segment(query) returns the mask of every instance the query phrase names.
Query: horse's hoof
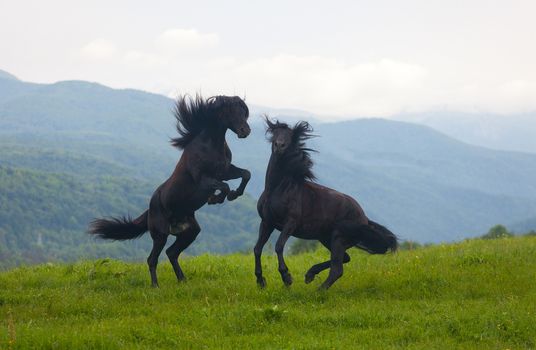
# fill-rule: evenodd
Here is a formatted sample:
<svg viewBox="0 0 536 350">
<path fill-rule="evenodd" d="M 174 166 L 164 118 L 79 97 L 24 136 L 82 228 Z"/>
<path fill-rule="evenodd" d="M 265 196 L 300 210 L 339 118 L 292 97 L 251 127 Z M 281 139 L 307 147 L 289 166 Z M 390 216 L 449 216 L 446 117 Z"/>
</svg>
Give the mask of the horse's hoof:
<svg viewBox="0 0 536 350">
<path fill-rule="evenodd" d="M 314 274 L 309 274 L 309 273 L 305 275 L 305 284 L 309 284 L 310 283 L 315 279 L 316 275 Z"/>
<path fill-rule="evenodd" d="M 325 283 L 323 283 L 318 289 L 318 291 L 326 291 L 331 287 Z"/>
<path fill-rule="evenodd" d="M 266 286 L 266 281 L 264 277 L 262 277 L 257 279 L 257 284 L 259 288 L 264 289 Z"/>
<path fill-rule="evenodd" d="M 235 200 L 239 196 L 238 192 L 233 190 L 234 191 L 230 191 L 227 195 L 227 200 L 231 201 Z"/>
<path fill-rule="evenodd" d="M 152 283 L 151 286 L 153 288 L 159 288 L 159 284 L 157 283 Z"/>
<path fill-rule="evenodd" d="M 292 285 L 293 281 L 292 276 L 289 274 L 287 274 L 283 276 L 283 281 L 285 285 L 285 286 L 289 287 L 288 286 Z"/>
</svg>

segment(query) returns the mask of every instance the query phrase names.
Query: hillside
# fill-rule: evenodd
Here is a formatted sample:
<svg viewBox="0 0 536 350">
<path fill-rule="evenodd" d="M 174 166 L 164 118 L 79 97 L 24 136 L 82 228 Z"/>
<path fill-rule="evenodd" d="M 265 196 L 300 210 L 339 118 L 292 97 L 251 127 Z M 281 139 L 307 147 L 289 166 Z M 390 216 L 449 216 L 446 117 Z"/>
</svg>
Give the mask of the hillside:
<svg viewBox="0 0 536 350">
<path fill-rule="evenodd" d="M 316 156 L 319 179 L 337 188 L 341 188 L 354 195 L 372 215 L 394 228 L 404 237 L 421 241 L 445 241 L 461 239 L 484 232 L 495 222 L 508 224 L 533 216 L 536 211 L 536 155 L 491 150 L 462 143 L 425 126 L 378 119 L 319 125 L 316 131 L 322 136 L 316 140 L 316 147 L 321 152 Z"/>
<path fill-rule="evenodd" d="M 93 218 L 114 215 L 137 215 L 147 208 L 149 198 L 155 188 L 154 184 L 123 177 L 102 176 L 83 179 L 72 175 L 43 172 L 0 166 L 0 267 L 12 266 L 19 262 L 38 262 L 63 260 L 72 261 L 82 257 L 112 257 L 133 260 L 145 260 L 153 243 L 148 235 L 136 241 L 107 243 L 93 240 L 84 233 L 88 224 Z M 246 196 L 234 202 L 221 206 L 204 208 L 197 216 L 204 232 L 186 253 L 191 254 L 207 251 L 218 253 L 248 250 L 256 238 L 249 234 L 257 229 L 257 216 L 255 203 L 251 197 Z"/>
<path fill-rule="evenodd" d="M 511 224 L 533 216 L 536 211 L 536 155 L 491 150 L 466 144 L 446 136 L 428 127 L 408 123 L 377 119 L 363 119 L 354 121 L 313 125 L 319 137 L 308 143 L 319 152 L 314 154 L 315 170 L 319 182 L 350 194 L 358 200 L 370 216 L 386 224 L 403 238 L 427 242 L 451 241 L 479 235 L 497 223 Z M 270 147 L 266 142 L 263 129 L 257 127 L 246 141 L 229 139 L 238 164 L 247 164 L 254 175 L 248 188 L 253 195 L 258 196 L 262 190 L 266 165 L 268 160 Z"/>
<path fill-rule="evenodd" d="M 204 255 L 183 260 L 183 267 L 189 279 L 186 283 L 177 284 L 169 263 L 159 265 L 161 289 L 150 288 L 146 264 L 130 264 L 106 259 L 68 264 L 52 264 L 14 269 L 0 274 L 0 348 L 65 348 L 120 349 L 188 348 L 249 349 L 255 348 L 338 349 L 527 349 L 536 347 L 534 313 L 536 306 L 536 237 L 492 240 L 474 240 L 451 245 L 442 245 L 382 256 L 371 256 L 351 249 L 352 261 L 345 265 L 345 274 L 328 292 L 315 291 L 326 276 L 325 272 L 310 285 L 305 285 L 301 278 L 310 265 L 328 258 L 324 251 L 289 257 L 287 261 L 295 281 L 289 289 L 282 286 L 273 254 L 263 257 L 268 285 L 264 291 L 256 288 L 253 270 L 253 257 L 249 255 L 216 256 Z"/>
<path fill-rule="evenodd" d="M 482 234 L 497 223 L 508 225 L 529 220 L 536 212 L 536 155 L 490 150 L 460 142 L 425 126 L 394 121 L 362 119 L 348 122 L 328 123 L 312 123 L 320 137 L 310 143 L 320 152 L 314 156 L 319 182 L 348 193 L 357 198 L 370 217 L 387 225 L 403 238 L 425 242 L 451 241 Z M 88 181 L 97 176 L 125 177 L 152 184 L 161 183 L 174 167 L 180 154 L 167 141 L 175 132 L 171 113 L 172 99 L 135 90 L 115 90 L 98 84 L 76 81 L 40 85 L 0 78 L 0 163 L 7 166 L 43 172 L 62 173 Z M 267 143 L 258 112 L 268 111 L 284 120 L 309 119 L 306 112 L 251 106 L 253 132 L 246 140 L 239 140 L 230 132 L 227 137 L 233 151 L 233 162 L 252 170 L 253 176 L 247 190 L 256 198 L 262 190 L 270 147 Z M 247 234 L 256 237 L 256 229 Z"/>
<path fill-rule="evenodd" d="M 19 80 L 15 77 L 15 76 L 3 70 L 0 70 L 0 79 Z"/>
<path fill-rule="evenodd" d="M 530 218 L 514 224 L 510 225 L 510 229 L 511 228 L 513 232 L 518 233 L 527 232 L 533 230 L 531 231 L 536 231 L 536 216 Z"/>
<path fill-rule="evenodd" d="M 497 149 L 536 153 L 536 140 L 534 136 L 536 133 L 536 111 L 503 115 L 482 112 L 478 113 L 446 112 L 435 112 L 401 115 L 396 117 L 401 120 L 408 120 L 429 126 L 463 141 L 477 145 Z"/>
</svg>

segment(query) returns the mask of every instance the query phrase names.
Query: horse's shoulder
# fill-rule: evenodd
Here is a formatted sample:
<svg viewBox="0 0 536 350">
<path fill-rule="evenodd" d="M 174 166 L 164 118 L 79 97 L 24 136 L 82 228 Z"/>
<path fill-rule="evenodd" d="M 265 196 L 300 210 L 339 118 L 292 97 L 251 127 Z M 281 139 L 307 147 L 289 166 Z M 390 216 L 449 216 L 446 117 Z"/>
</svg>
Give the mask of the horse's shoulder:
<svg viewBox="0 0 536 350">
<path fill-rule="evenodd" d="M 264 210 L 267 199 L 267 194 L 264 190 L 263 192 L 260 196 L 257 202 L 257 209 L 258 213 L 261 218 L 264 218 Z"/>
<path fill-rule="evenodd" d="M 232 161 L 232 153 L 230 148 L 227 143 L 226 141 L 224 144 L 224 153 L 227 160 Z"/>
</svg>

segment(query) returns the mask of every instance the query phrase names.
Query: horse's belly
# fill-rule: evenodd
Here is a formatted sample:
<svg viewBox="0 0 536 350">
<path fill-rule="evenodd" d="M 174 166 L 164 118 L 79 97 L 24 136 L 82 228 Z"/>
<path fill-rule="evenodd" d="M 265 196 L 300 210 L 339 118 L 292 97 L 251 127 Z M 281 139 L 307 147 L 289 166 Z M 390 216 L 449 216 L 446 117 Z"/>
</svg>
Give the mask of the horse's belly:
<svg viewBox="0 0 536 350">
<path fill-rule="evenodd" d="M 215 191 L 206 189 L 200 188 L 199 187 L 193 196 L 192 195 L 191 201 L 191 205 L 194 211 L 197 210 L 206 204 L 209 197 Z"/>
<path fill-rule="evenodd" d="M 329 234 L 333 231 L 333 226 L 331 221 L 325 221 L 310 219 L 309 221 L 305 221 L 299 226 L 294 235 L 296 237 L 304 239 L 318 239 L 318 237 L 323 236 Z"/>
<path fill-rule="evenodd" d="M 166 210 L 166 211 L 170 212 L 171 216 L 175 218 L 181 218 L 184 214 L 196 211 L 206 204 L 208 197 L 214 192 L 196 184 L 188 183 L 181 186 L 176 186 L 167 192 L 165 196 L 162 196 L 162 203 Z"/>
<path fill-rule="evenodd" d="M 292 236 L 302 239 L 318 239 L 319 235 L 320 235 L 317 231 L 313 231 L 297 230 Z"/>
</svg>

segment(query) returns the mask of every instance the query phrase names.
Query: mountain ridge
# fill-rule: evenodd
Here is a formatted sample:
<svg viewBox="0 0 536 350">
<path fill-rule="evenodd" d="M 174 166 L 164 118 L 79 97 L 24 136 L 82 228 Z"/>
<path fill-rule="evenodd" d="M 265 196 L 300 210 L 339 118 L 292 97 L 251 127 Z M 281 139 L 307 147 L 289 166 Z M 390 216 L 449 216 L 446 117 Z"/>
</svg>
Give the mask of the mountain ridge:
<svg viewBox="0 0 536 350">
<path fill-rule="evenodd" d="M 329 123 L 311 122 L 320 137 L 310 140 L 310 146 L 320 151 L 313 158 L 320 183 L 356 197 L 370 216 L 387 225 L 404 238 L 426 242 L 445 241 L 480 235 L 497 223 L 509 224 L 529 220 L 536 211 L 536 154 L 499 151 L 465 143 L 427 126 L 403 121 L 373 118 Z M 174 119 L 171 112 L 174 101 L 167 97 L 130 89 L 113 89 L 99 84 L 73 81 L 52 86 L 18 82 L 21 94 L 6 102 L 5 84 L 14 84 L 0 79 L 0 146 L 5 148 L 0 154 L 0 162 L 9 162 L 9 166 L 50 171 L 57 166 L 59 171 L 80 177 L 99 174 L 120 175 L 157 184 L 168 178 L 181 153 L 172 148 L 167 140 L 175 134 Z M 256 196 L 260 195 L 270 151 L 259 112 L 251 112 L 252 135 L 239 141 L 231 131 L 227 136 L 235 164 L 250 169 L 253 175 L 247 191 Z M 293 123 L 304 115 L 294 117 L 274 114 L 274 118 Z M 40 158 L 49 159 L 50 165 Z"/>
</svg>

